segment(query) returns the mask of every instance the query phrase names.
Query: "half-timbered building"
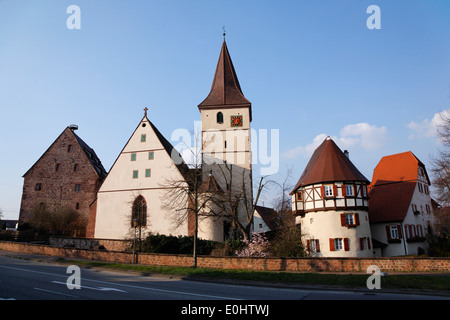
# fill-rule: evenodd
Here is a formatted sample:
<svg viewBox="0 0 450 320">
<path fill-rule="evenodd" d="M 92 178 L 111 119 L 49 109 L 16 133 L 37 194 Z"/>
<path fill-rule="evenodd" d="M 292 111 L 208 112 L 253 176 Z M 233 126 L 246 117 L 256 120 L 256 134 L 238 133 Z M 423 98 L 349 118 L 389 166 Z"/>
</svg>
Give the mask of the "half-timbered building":
<svg viewBox="0 0 450 320">
<path fill-rule="evenodd" d="M 327 257 L 343 256 L 354 257 L 369 257 L 373 256 L 370 228 L 368 218 L 368 196 L 367 187 L 369 182 L 350 160 L 347 152 L 342 152 L 332 139 L 327 137 L 315 151 L 300 178 L 291 193 L 293 213 L 296 217 L 296 223 L 301 225 L 303 241 L 309 255 Z"/>
</svg>

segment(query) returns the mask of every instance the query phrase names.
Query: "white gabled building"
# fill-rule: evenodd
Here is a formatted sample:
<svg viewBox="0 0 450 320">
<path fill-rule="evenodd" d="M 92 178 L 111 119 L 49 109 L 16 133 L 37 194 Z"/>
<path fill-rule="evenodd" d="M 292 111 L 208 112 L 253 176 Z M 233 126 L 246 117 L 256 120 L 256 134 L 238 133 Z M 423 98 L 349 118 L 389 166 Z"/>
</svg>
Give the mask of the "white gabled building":
<svg viewBox="0 0 450 320">
<path fill-rule="evenodd" d="M 369 182 L 350 161 L 348 155 L 341 151 L 331 138 L 327 137 L 315 151 L 296 185 L 291 193 L 293 213 L 296 217 L 296 223 L 301 225 L 303 243 L 310 256 L 325 257 L 373 257 L 371 235 L 368 216 L 368 198 L 367 187 Z"/>
<path fill-rule="evenodd" d="M 144 233 L 150 232 L 163 234 L 184 235 L 188 234 L 187 222 L 177 228 L 174 227 L 174 222 L 171 217 L 172 209 L 164 207 L 162 201 L 168 190 L 163 186 L 163 181 L 183 181 L 185 173 L 188 169 L 178 153 L 147 117 L 147 110 L 144 116 L 119 155 L 109 172 L 98 192 L 96 202 L 92 205 L 91 216 L 91 221 L 95 221 L 95 238 L 124 239 L 133 231 L 133 220 L 138 219 Z"/>
<path fill-rule="evenodd" d="M 430 194 L 430 181 L 425 166 L 411 151 L 383 157 L 375 168 L 370 189 L 369 214 L 372 234 L 376 244 L 376 256 L 387 257 L 391 256 L 428 254 L 428 245 L 426 238 L 429 230 L 433 227 L 434 219 L 432 212 L 432 200 Z"/>
</svg>

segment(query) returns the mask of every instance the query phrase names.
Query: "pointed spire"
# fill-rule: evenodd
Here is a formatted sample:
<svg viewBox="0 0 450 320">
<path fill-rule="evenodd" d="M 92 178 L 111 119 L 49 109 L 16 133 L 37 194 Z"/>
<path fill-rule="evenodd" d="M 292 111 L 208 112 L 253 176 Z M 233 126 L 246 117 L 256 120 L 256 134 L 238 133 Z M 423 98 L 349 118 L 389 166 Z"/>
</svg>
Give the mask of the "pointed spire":
<svg viewBox="0 0 450 320">
<path fill-rule="evenodd" d="M 251 103 L 244 97 L 226 44 L 225 39 L 225 31 L 224 34 L 224 39 L 218 61 L 210 93 L 204 101 L 198 105 L 199 109 L 206 108 L 220 107 L 251 106 Z"/>
</svg>

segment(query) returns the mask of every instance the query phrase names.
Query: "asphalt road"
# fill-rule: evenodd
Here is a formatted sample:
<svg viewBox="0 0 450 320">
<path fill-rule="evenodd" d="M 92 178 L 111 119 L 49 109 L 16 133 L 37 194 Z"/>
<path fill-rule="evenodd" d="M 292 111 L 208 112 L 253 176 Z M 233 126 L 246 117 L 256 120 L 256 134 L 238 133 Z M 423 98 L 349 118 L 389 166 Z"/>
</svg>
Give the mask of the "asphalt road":
<svg viewBox="0 0 450 320">
<path fill-rule="evenodd" d="M 162 276 L 144 275 L 136 273 L 112 271 L 93 268 L 79 268 L 79 282 L 74 278 L 77 274 L 72 271 L 68 272 L 68 266 L 29 260 L 18 259 L 0 255 L 0 300 L 133 300 L 182 300 L 186 301 L 203 300 L 221 300 L 226 301 L 253 300 L 368 300 L 429 300 L 450 299 L 449 297 L 439 296 L 384 293 L 376 292 L 333 291 L 289 288 L 284 288 L 192 281 Z M 70 289 L 71 284 L 75 288 Z M 79 285 L 79 289 L 75 287 Z"/>
</svg>

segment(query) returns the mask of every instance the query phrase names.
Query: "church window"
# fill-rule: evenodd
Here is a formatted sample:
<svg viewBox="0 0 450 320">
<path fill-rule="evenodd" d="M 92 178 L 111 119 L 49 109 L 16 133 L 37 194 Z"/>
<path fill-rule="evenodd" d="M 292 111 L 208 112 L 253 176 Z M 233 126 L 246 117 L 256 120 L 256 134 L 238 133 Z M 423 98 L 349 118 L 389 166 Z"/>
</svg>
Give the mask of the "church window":
<svg viewBox="0 0 450 320">
<path fill-rule="evenodd" d="M 151 169 L 146 169 L 145 172 L 145 177 L 151 177 Z"/>
<path fill-rule="evenodd" d="M 76 184 L 75 187 L 75 191 L 77 192 L 81 191 L 81 185 L 80 184 Z"/>
<path fill-rule="evenodd" d="M 56 164 L 55 171 L 58 172 L 60 171 L 60 164 Z"/>
<path fill-rule="evenodd" d="M 218 112 L 216 117 L 217 119 L 217 123 L 221 123 L 219 124 L 223 123 L 223 114 L 222 112 Z"/>
<path fill-rule="evenodd" d="M 138 177 L 138 170 L 134 170 L 133 173 L 133 179 L 137 179 Z"/>
<path fill-rule="evenodd" d="M 131 161 L 136 161 L 136 153 L 132 153 L 131 156 Z"/>
<path fill-rule="evenodd" d="M 153 160 L 154 158 L 154 152 L 149 152 L 149 158 L 148 156 L 149 160 Z"/>
<path fill-rule="evenodd" d="M 35 186 L 35 190 L 38 191 L 42 190 L 42 184 L 41 183 L 37 183 Z"/>
<path fill-rule="evenodd" d="M 78 164 L 75 164 L 74 167 L 74 172 L 77 172 L 79 167 L 78 168 Z"/>
<path fill-rule="evenodd" d="M 140 227 L 145 226 L 146 226 L 147 214 L 147 205 L 145 200 L 140 194 L 135 200 L 133 204 L 132 211 L 132 218 L 131 225 L 134 226 L 134 222 L 136 222 L 136 226 Z"/>
<path fill-rule="evenodd" d="M 68 152 L 71 152 L 72 150 L 72 145 L 68 145 Z"/>
<path fill-rule="evenodd" d="M 141 142 L 146 142 L 146 134 L 141 134 Z"/>
</svg>

